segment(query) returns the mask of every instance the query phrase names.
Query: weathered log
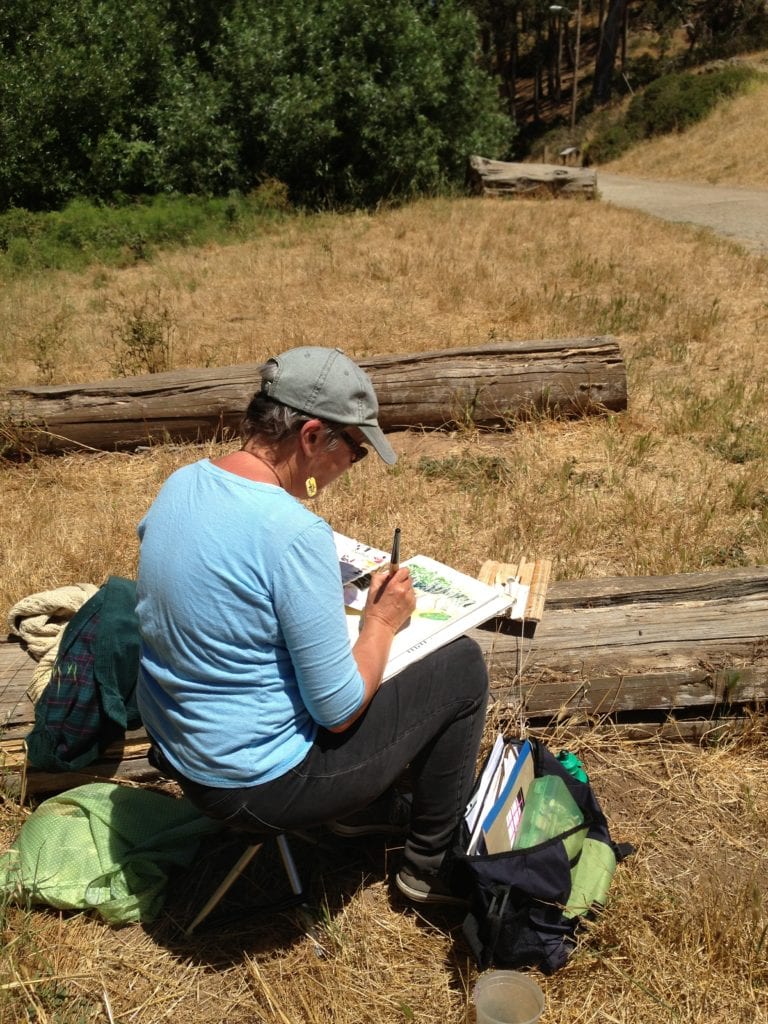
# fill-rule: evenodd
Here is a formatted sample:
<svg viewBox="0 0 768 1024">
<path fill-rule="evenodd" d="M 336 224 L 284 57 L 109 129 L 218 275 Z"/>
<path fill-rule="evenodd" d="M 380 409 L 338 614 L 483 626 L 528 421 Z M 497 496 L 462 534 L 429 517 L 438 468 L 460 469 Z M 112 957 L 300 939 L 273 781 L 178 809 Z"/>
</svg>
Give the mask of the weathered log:
<svg viewBox="0 0 768 1024">
<path fill-rule="evenodd" d="M 550 164 L 514 163 L 492 160 L 478 156 L 471 156 L 469 162 L 468 179 L 471 190 L 477 194 L 489 196 L 503 196 L 547 194 L 558 196 L 579 196 L 589 199 L 597 198 L 597 173 L 591 169 Z"/>
<path fill-rule="evenodd" d="M 394 355 L 359 360 L 372 379 L 380 401 L 380 421 L 385 431 L 411 427 L 437 428 L 470 422 L 481 427 L 499 427 L 538 411 L 572 415 L 598 410 L 621 411 L 627 407 L 626 369 L 617 343 L 611 336 L 574 339 L 508 342 L 408 355 Z M 76 449 L 129 450 L 150 443 L 221 438 L 234 434 L 259 378 L 257 363 L 222 368 L 190 369 L 110 380 L 92 384 L 16 387 L 0 399 L 0 419 L 6 452 L 33 448 L 44 453 Z"/>
<path fill-rule="evenodd" d="M 494 695 L 500 699 L 520 701 L 528 716 L 595 716 L 678 710 L 708 716 L 726 714 L 733 708 L 759 705 L 768 698 L 768 566 L 698 574 L 560 582 L 549 588 L 545 612 L 532 637 L 517 622 L 491 624 L 473 633 L 491 658 Z"/>
<path fill-rule="evenodd" d="M 704 740 L 737 730 L 751 710 L 759 709 L 768 696 L 768 566 L 699 574 L 561 582 L 550 585 L 545 613 L 532 635 L 525 625 L 501 619 L 471 633 L 485 650 L 490 666 L 493 696 L 515 710 L 520 708 L 533 726 L 605 722 L 620 735 L 642 739 L 656 734 L 668 738 Z M 35 663 L 16 643 L 0 643 L 0 775 L 17 784 L 24 762 L 23 739 L 31 727 L 35 713 L 26 693 Z M 46 792 L 92 778 L 114 777 L 147 780 L 154 776 L 146 760 L 147 741 L 140 729 L 112 747 L 99 761 L 76 776 L 29 771 L 26 778 L 28 792 Z"/>
</svg>

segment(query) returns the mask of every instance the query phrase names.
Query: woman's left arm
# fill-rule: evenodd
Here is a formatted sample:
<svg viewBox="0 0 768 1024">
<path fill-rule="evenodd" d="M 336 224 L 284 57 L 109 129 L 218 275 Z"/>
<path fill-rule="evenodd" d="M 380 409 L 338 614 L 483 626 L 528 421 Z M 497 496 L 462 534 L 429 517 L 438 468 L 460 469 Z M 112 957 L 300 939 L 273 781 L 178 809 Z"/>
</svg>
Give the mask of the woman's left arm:
<svg viewBox="0 0 768 1024">
<path fill-rule="evenodd" d="M 333 727 L 328 727 L 330 731 L 340 733 L 350 727 L 363 713 L 381 684 L 394 636 L 415 610 L 416 600 L 410 576 L 405 567 L 390 575 L 386 572 L 376 573 L 372 577 L 363 619 L 362 629 L 353 649 L 353 654 L 365 686 L 363 701 L 359 708 L 345 721 Z"/>
</svg>

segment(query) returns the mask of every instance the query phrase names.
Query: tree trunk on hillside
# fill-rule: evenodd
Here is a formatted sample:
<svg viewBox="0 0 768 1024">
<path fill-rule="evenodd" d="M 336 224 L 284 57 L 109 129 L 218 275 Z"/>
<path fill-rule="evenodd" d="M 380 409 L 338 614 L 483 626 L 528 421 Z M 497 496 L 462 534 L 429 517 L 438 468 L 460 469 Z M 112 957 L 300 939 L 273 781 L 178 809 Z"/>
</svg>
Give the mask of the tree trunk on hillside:
<svg viewBox="0 0 768 1024">
<path fill-rule="evenodd" d="M 517 72 L 518 40 L 517 11 L 507 12 L 502 9 L 493 27 L 497 57 L 497 72 L 501 80 L 503 92 L 506 98 L 508 114 L 515 119 L 517 96 Z"/>
<path fill-rule="evenodd" d="M 497 343 L 476 347 L 359 360 L 374 382 L 380 405 L 380 423 L 385 430 L 418 427 L 435 428 L 465 423 L 486 427 L 504 427 L 516 419 L 550 410 L 564 416 L 599 410 L 621 411 L 627 406 L 626 371 L 617 342 L 608 336 L 579 339 Z M 0 426 L 6 451 L 125 450 L 169 440 L 201 440 L 234 436 L 259 378 L 256 363 L 226 368 L 185 370 L 79 385 L 14 388 L 0 398 Z"/>
<path fill-rule="evenodd" d="M 599 51 L 602 45 L 602 40 L 604 31 L 605 11 L 606 0 L 599 0 L 598 11 L 598 21 L 597 26 L 598 32 L 597 51 Z"/>
<path fill-rule="evenodd" d="M 556 19 L 552 16 L 550 16 L 547 23 L 547 93 L 549 100 L 557 99 L 557 38 Z"/>
<path fill-rule="evenodd" d="M 481 46 L 489 72 L 495 74 L 498 80 L 500 94 L 504 97 L 509 115 L 514 119 L 516 110 L 518 41 L 520 9 L 518 3 L 495 2 L 485 3 L 480 0 L 474 0 L 471 4 L 481 28 Z"/>
<path fill-rule="evenodd" d="M 563 31 L 562 16 L 558 14 L 556 18 L 557 42 L 556 62 L 555 85 L 556 90 L 555 95 L 555 100 L 558 105 L 562 99 L 562 76 L 563 54 Z"/>
<path fill-rule="evenodd" d="M 517 76 L 519 57 L 519 31 L 517 21 L 517 12 L 513 14 L 512 34 L 510 42 L 509 61 L 508 70 L 506 76 L 508 83 L 510 102 L 509 111 L 511 118 L 516 119 L 517 113 Z"/>
<path fill-rule="evenodd" d="M 534 121 L 538 122 L 540 120 L 541 110 L 543 70 L 542 49 L 542 31 L 541 16 L 537 10 L 534 16 L 534 82 L 533 109 Z"/>
<path fill-rule="evenodd" d="M 610 6 L 603 28 L 601 42 L 596 59 L 595 74 L 593 90 L 593 98 L 596 104 L 603 105 L 607 104 L 611 98 L 615 61 L 622 34 L 625 14 L 628 8 L 630 0 L 611 0 Z"/>
</svg>

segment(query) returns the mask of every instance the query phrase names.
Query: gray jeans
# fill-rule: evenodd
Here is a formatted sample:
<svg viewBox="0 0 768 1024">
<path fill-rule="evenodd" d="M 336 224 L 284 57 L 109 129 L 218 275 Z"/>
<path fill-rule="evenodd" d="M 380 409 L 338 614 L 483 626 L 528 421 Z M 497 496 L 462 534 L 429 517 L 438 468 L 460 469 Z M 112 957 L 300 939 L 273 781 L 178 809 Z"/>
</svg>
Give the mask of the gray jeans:
<svg viewBox="0 0 768 1024">
<path fill-rule="evenodd" d="M 263 834 L 310 827 L 343 817 L 367 806 L 387 790 L 409 765 L 414 792 L 410 832 L 405 843 L 405 860 L 419 871 L 437 870 L 460 820 L 473 784 L 487 701 L 488 675 L 479 646 L 469 638 L 461 638 L 414 664 L 381 686 L 362 716 L 343 734 L 320 728 L 310 751 L 301 763 L 278 778 L 262 785 L 239 788 L 208 787 L 179 777 L 174 771 L 187 797 L 206 815 L 222 820 L 234 828 Z"/>
</svg>

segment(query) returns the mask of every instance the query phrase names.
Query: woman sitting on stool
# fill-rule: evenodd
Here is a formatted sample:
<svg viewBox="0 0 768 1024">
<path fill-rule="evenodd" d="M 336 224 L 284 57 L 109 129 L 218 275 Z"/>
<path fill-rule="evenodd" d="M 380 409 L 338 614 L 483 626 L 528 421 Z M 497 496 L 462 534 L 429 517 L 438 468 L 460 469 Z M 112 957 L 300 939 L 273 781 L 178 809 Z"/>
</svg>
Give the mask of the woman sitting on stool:
<svg viewBox="0 0 768 1024">
<path fill-rule="evenodd" d="M 204 459 L 172 473 L 139 526 L 138 613 L 142 643 L 138 697 L 141 716 L 163 763 L 169 764 L 187 796 L 201 811 L 238 829 L 266 833 L 299 829 L 333 821 L 340 835 L 405 830 L 404 860 L 394 880 L 401 893 L 418 902 L 451 902 L 455 899 L 441 867 L 472 787 L 487 698 L 487 673 L 478 645 L 464 637 L 424 658 L 381 685 L 392 639 L 416 607 L 408 569 L 374 574 L 358 640 L 350 646 L 338 560 L 330 527 L 299 500 L 313 497 L 366 455 L 368 443 L 388 465 L 397 459 L 377 422 L 378 403 L 368 376 L 339 350 L 305 346 L 269 360 L 261 370 L 262 383 L 244 415 L 242 449 L 215 460 Z M 393 820 L 392 784 L 410 764 L 413 789 L 410 822 Z"/>
</svg>

